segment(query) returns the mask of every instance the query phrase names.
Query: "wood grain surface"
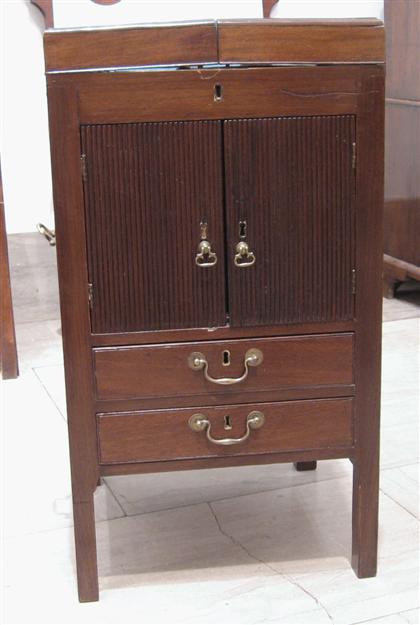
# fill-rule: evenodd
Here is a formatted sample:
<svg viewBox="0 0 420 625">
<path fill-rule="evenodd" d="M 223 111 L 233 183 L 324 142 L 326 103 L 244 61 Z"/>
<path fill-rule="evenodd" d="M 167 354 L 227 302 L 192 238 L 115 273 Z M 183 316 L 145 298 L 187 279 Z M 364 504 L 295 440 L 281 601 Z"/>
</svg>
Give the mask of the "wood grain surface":
<svg viewBox="0 0 420 625">
<path fill-rule="evenodd" d="M 176 403 L 176 397 L 193 397 L 197 395 L 207 395 L 212 403 L 223 402 L 222 397 L 238 391 L 248 396 L 254 391 L 273 391 L 292 386 L 298 398 L 300 387 L 328 385 L 347 385 L 353 382 L 352 358 L 353 335 L 349 334 L 323 335 L 229 341 L 198 342 L 123 348 L 99 348 L 93 350 L 97 399 L 170 398 Z M 264 361 L 258 366 L 249 368 L 248 377 L 243 382 L 229 386 L 223 386 L 207 381 L 202 370 L 192 370 L 188 364 L 188 356 L 195 351 L 203 353 L 209 364 L 209 372 L 212 377 L 238 377 L 243 374 L 245 354 L 251 348 L 262 350 Z M 230 366 L 223 365 L 223 354 L 227 349 L 230 354 Z"/>
<path fill-rule="evenodd" d="M 348 446 L 352 444 L 352 399 L 347 399 L 310 401 L 207 407 L 128 414 L 104 414 L 98 416 L 98 435 L 101 464 L 169 460 L 203 457 L 258 454 L 335 446 Z M 215 439 L 240 438 L 246 430 L 246 417 L 254 410 L 262 411 L 265 417 L 265 424 L 259 430 L 252 430 L 248 439 L 240 444 L 221 446 L 207 440 L 205 432 L 193 432 L 188 425 L 189 418 L 194 414 L 203 414 L 211 423 L 211 434 Z M 226 431 L 225 426 L 227 415 L 232 429 Z"/>
</svg>

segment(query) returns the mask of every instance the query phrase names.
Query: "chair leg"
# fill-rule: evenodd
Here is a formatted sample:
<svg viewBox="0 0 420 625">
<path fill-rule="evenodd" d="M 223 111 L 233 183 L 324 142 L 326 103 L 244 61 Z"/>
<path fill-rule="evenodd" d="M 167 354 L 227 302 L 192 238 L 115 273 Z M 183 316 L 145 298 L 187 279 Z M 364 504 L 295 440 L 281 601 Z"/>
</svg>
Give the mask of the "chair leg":
<svg viewBox="0 0 420 625">
<path fill-rule="evenodd" d="M 306 471 L 315 470 L 317 467 L 317 461 L 301 461 L 303 462 L 298 462 L 294 463 L 294 466 L 297 471 Z"/>
<path fill-rule="evenodd" d="M 377 461 L 373 462 L 370 458 L 364 462 L 355 459 L 353 463 L 353 502 L 352 525 L 352 567 L 359 578 L 375 577 L 377 569 L 378 512 L 378 498 L 379 470 Z"/>
<path fill-rule="evenodd" d="M 84 602 L 99 601 L 96 540 L 94 508 L 93 492 L 88 500 L 81 502 L 73 502 L 74 528 L 76 551 L 77 572 L 79 601 Z"/>
</svg>

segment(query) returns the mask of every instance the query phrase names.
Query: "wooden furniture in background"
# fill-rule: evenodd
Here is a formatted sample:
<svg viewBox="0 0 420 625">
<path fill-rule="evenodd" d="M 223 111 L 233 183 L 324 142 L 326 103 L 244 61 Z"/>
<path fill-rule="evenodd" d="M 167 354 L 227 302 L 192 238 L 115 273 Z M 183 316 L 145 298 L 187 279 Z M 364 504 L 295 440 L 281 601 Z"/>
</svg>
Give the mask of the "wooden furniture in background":
<svg viewBox="0 0 420 625">
<path fill-rule="evenodd" d="M 353 464 L 353 532 L 352 565 L 359 578 L 376 574 L 380 377 L 384 86 L 384 31 L 378 20 L 302 22 L 276 20 L 267 22 L 233 21 L 45 33 L 45 42 L 58 257 L 72 479 L 79 596 L 81 601 L 98 600 L 98 588 L 93 493 L 101 476 L 292 461 L 302 470 L 315 469 L 317 459 L 350 458 Z M 184 67 L 155 71 L 154 64 Z M 203 68 L 205 63 L 224 63 L 224 67 Z"/>
<path fill-rule="evenodd" d="M 0 347 L 0 370 L 3 379 L 12 379 L 18 377 L 18 363 L 14 320 L 11 289 L 6 228 L 5 222 L 1 167 L 0 165 L 0 277 L 1 291 L 0 320 L 1 324 L 0 331 L 1 342 Z"/>
<path fill-rule="evenodd" d="M 386 97 L 384 237 L 384 297 L 393 297 L 395 288 L 404 281 L 411 279 L 420 280 L 420 36 L 420 2 L 416 0 L 385 0 L 385 21 L 387 29 L 387 64 Z"/>
</svg>

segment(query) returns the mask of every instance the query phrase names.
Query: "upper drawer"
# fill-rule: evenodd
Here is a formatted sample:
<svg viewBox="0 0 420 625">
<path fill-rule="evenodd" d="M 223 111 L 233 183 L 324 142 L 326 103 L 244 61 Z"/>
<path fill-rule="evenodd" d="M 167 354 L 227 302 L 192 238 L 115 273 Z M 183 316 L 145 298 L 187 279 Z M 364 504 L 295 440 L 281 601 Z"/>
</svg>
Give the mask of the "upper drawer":
<svg viewBox="0 0 420 625">
<path fill-rule="evenodd" d="M 299 397 L 299 389 L 310 387 L 348 385 L 353 384 L 353 333 L 301 336 L 245 340 L 197 342 L 127 347 L 97 348 L 93 350 L 96 381 L 96 395 L 98 400 L 110 400 L 206 396 L 208 403 L 220 401 L 222 395 L 268 391 L 287 389 L 296 389 L 296 397 Z"/>
</svg>

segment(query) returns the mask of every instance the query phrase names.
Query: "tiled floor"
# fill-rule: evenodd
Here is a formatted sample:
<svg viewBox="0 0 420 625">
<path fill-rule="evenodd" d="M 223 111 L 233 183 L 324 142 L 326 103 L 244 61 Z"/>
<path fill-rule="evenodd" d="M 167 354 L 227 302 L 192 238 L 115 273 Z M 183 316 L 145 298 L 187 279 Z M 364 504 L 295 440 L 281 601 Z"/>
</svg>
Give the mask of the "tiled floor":
<svg viewBox="0 0 420 625">
<path fill-rule="evenodd" d="M 351 471 L 349 461 L 321 461 L 316 472 L 296 473 L 290 464 L 110 478 L 96 492 L 97 531 L 101 600 L 95 604 L 78 604 L 76 594 L 64 385 L 54 252 L 38 234 L 10 236 L 10 250 L 21 375 L 17 380 L 3 383 L 3 432 L 5 467 L 5 623 L 155 623 L 216 624 L 419 623 L 418 572 L 419 511 L 418 506 L 418 453 L 420 293 L 409 293 L 384 303 L 383 387 L 379 572 L 375 579 L 357 580 L 350 567 Z"/>
</svg>

